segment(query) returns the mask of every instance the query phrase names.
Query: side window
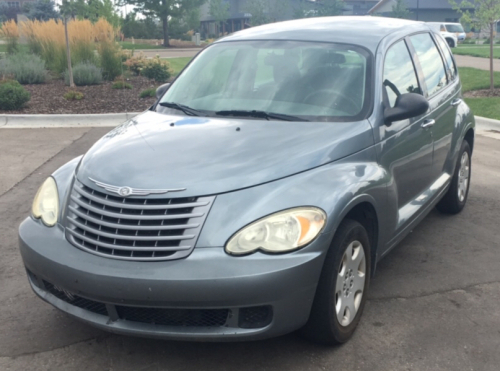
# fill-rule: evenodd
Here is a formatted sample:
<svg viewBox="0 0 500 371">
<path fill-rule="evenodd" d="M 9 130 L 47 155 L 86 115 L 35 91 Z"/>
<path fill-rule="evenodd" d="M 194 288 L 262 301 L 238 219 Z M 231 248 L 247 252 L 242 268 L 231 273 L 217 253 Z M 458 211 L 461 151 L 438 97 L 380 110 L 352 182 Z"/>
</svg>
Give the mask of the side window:
<svg viewBox="0 0 500 371">
<path fill-rule="evenodd" d="M 438 34 L 435 38 L 437 41 L 443 53 L 446 65 L 446 70 L 448 78 L 450 81 L 454 80 L 457 76 L 457 71 L 450 51 L 447 45 L 443 39 Z"/>
<path fill-rule="evenodd" d="M 383 82 L 391 108 L 394 107 L 396 99 L 399 95 L 407 93 L 417 93 L 421 94 L 413 64 L 407 47 L 404 41 L 401 41 L 391 46 L 386 55 L 384 63 L 384 69 Z"/>
<path fill-rule="evenodd" d="M 424 75 L 425 84 L 427 88 L 429 97 L 433 95 L 444 87 L 447 82 L 445 70 L 441 56 L 430 34 L 428 33 L 424 33 L 411 36 L 410 37 L 411 42 L 415 50 Z"/>
</svg>

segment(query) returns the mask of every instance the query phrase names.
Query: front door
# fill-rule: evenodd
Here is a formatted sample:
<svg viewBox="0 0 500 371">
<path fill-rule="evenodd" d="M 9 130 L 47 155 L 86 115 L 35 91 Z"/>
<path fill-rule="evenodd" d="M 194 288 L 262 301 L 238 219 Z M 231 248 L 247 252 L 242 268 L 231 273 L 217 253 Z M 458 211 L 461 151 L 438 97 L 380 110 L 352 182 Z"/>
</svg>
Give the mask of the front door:
<svg viewBox="0 0 500 371">
<path fill-rule="evenodd" d="M 431 128 L 427 126 L 428 120 L 425 114 L 415 118 L 394 122 L 389 125 L 380 125 L 379 129 L 381 141 L 379 149 L 379 159 L 383 168 L 388 169 L 393 180 L 389 187 L 389 200 L 396 200 L 396 204 L 391 204 L 388 215 L 398 215 L 393 220 L 389 221 L 392 230 L 386 232 L 394 238 L 401 232 L 410 221 L 412 217 L 423 205 L 419 196 L 431 186 L 432 182 L 433 140 Z M 419 83 L 413 62 L 405 40 L 400 40 L 389 48 L 385 57 L 383 74 L 384 104 L 393 108 L 397 97 L 401 94 L 412 92 L 422 94 L 423 90 Z"/>
</svg>

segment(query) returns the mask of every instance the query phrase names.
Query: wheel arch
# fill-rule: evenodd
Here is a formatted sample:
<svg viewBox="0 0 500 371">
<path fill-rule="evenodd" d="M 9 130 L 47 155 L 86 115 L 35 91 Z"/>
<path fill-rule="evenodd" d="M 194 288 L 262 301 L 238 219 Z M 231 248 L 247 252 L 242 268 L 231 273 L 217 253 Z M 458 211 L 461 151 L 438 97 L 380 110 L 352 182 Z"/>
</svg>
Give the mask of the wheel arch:
<svg viewBox="0 0 500 371">
<path fill-rule="evenodd" d="M 466 132 L 464 138 L 464 140 L 468 142 L 469 146 L 470 146 L 471 152 L 473 152 L 474 144 L 475 133 L 473 128 L 469 128 Z"/>
<path fill-rule="evenodd" d="M 370 195 L 360 195 L 352 200 L 343 210 L 339 216 L 338 221 L 335 227 L 335 231 L 332 235 L 332 239 L 340 224 L 346 219 L 354 220 L 360 223 L 367 231 L 370 242 L 371 274 L 373 276 L 375 272 L 377 257 L 377 253 L 379 245 L 380 231 L 380 222 L 375 200 Z"/>
</svg>

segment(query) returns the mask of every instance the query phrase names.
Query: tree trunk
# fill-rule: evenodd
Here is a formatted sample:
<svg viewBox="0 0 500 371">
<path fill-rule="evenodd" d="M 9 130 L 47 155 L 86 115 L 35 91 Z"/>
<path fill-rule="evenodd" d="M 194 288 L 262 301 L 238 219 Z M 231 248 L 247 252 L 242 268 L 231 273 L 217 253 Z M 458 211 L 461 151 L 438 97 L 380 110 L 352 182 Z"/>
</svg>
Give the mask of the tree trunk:
<svg viewBox="0 0 500 371">
<path fill-rule="evenodd" d="M 169 41 L 169 37 L 168 20 L 168 16 L 167 16 L 162 19 L 163 32 L 163 38 L 164 36 L 163 46 L 168 47 L 170 46 Z"/>
<path fill-rule="evenodd" d="M 494 29 L 495 23 L 491 23 L 490 26 L 490 90 L 494 90 L 494 77 L 493 58 L 493 54 L 494 34 Z"/>
<path fill-rule="evenodd" d="M 65 17 L 64 24 L 65 33 L 66 49 L 68 68 L 69 82 L 70 88 L 74 88 L 75 86 L 73 76 L 71 61 L 70 45 L 69 42 L 68 29 L 67 25 L 68 23 L 68 19 L 69 18 Z"/>
</svg>

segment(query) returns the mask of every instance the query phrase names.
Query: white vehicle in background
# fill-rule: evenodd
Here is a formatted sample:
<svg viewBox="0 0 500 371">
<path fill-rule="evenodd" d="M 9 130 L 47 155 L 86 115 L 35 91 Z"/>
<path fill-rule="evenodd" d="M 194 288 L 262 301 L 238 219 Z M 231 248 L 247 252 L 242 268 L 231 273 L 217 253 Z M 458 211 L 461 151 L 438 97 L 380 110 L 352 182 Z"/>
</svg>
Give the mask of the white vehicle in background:
<svg viewBox="0 0 500 371">
<path fill-rule="evenodd" d="M 466 37 L 466 34 L 464 30 L 462 25 L 459 23 L 435 22 L 426 22 L 435 32 L 439 32 L 447 42 L 451 48 L 456 47 L 458 43 L 464 41 Z"/>
</svg>

